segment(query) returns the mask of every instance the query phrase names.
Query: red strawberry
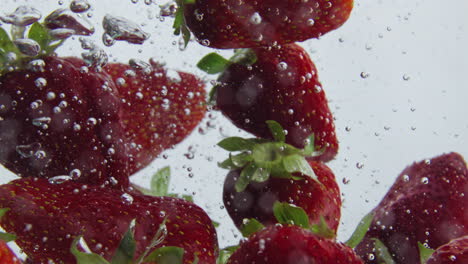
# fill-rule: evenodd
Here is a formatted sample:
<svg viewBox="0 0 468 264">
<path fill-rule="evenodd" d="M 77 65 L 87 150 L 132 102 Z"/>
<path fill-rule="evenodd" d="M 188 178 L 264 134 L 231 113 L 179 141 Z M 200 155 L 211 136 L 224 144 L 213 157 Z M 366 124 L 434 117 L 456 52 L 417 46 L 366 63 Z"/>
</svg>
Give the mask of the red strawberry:
<svg viewBox="0 0 468 264">
<path fill-rule="evenodd" d="M 183 10 L 187 26 L 202 44 L 210 47 L 223 49 L 234 48 L 249 48 L 259 46 L 270 46 L 276 44 L 291 43 L 319 37 L 326 33 L 339 27 L 347 20 L 353 7 L 353 0 L 316 0 L 304 1 L 288 0 L 282 1 L 274 0 L 242 1 L 228 0 L 224 1 L 208 0 L 197 0 L 192 3 L 185 3 Z M 176 21 L 175 27 L 181 23 Z"/>
<path fill-rule="evenodd" d="M 107 65 L 104 69 L 112 78 L 117 85 L 118 91 L 124 102 L 120 118 L 125 126 L 125 136 L 139 149 L 134 155 L 133 172 L 145 166 L 164 150 L 169 148 L 178 143 L 188 136 L 203 118 L 206 111 L 206 95 L 204 83 L 194 75 L 183 72 L 175 72 L 175 79 L 169 75 L 166 69 L 155 63 L 151 65 L 139 62 L 140 68 L 127 65 L 115 63 Z"/>
<path fill-rule="evenodd" d="M 302 148 L 306 145 L 307 138 L 313 133 L 315 141 L 315 149 L 325 149 L 324 153 L 315 158 L 322 161 L 329 161 L 337 154 L 338 146 L 332 114 L 320 82 L 318 80 L 317 70 L 304 49 L 295 45 L 285 45 L 280 48 L 260 49 L 253 50 L 254 54 L 248 49 L 245 54 L 238 54 L 218 79 L 219 84 L 216 89 L 216 106 L 237 126 L 261 138 L 271 138 L 266 122 L 268 120 L 274 120 L 281 124 L 287 132 L 286 143 Z M 256 56 L 256 62 L 252 64 L 245 63 L 245 57 Z M 242 62 L 235 62 L 240 58 Z"/>
<path fill-rule="evenodd" d="M 41 58 L 45 64 L 43 70 L 17 70 L 0 76 L 0 145 L 0 161 L 4 166 L 20 176 L 36 175 L 42 177 L 51 177 L 61 175 L 69 175 L 78 181 L 96 184 L 103 184 L 113 177 L 122 186 L 128 185 L 128 174 L 124 160 L 128 160 L 126 146 L 119 141 L 118 131 L 124 130 L 118 118 L 120 103 L 117 90 L 110 79 L 104 75 L 90 71 L 86 73 L 76 64 L 78 59 L 67 59 L 49 56 Z"/>
<path fill-rule="evenodd" d="M 343 244 L 330 239 L 320 237 L 307 230 L 297 226 L 270 226 L 249 237 L 247 241 L 241 243 L 240 248 L 229 258 L 228 264 L 245 264 L 249 263 L 262 264 L 283 264 L 287 263 L 302 264 L 359 264 L 364 262 L 354 253 L 352 249 Z"/>
<path fill-rule="evenodd" d="M 438 248 L 431 256 L 427 261 L 426 264 L 464 264 L 468 263 L 468 236 L 464 236 L 453 240 L 446 244 Z"/>
<path fill-rule="evenodd" d="M 21 262 L 12 251 L 4 241 L 0 240 L 0 263 L 5 264 L 21 264 Z"/>
<path fill-rule="evenodd" d="M 308 216 L 309 220 L 312 224 L 319 224 L 321 216 L 324 218 L 329 228 L 336 232 L 339 224 L 341 203 L 339 187 L 336 182 L 333 172 L 323 163 L 311 161 L 309 163 L 318 178 L 319 182 L 313 180 L 307 177 L 297 180 L 271 177 L 267 181 L 259 183 L 253 181 L 244 191 L 238 192 L 235 189 L 235 183 L 239 178 L 241 170 L 237 170 L 229 172 L 224 184 L 223 202 L 229 214 L 238 228 L 242 227 L 244 218 L 253 218 L 266 225 L 271 225 L 277 223 L 273 211 L 273 204 L 277 201 L 291 203 L 304 209 Z"/>
<path fill-rule="evenodd" d="M 111 260 L 132 220 L 136 220 L 134 235 L 136 242 L 136 249 L 132 259 L 138 259 L 149 250 L 168 246 L 179 247 L 184 250 L 183 263 L 193 263 L 197 257 L 200 263 L 214 263 L 217 255 L 217 245 L 216 232 L 209 218 L 203 210 L 194 204 L 177 198 L 148 196 L 135 193 L 126 193 L 119 190 L 85 185 L 69 181 L 58 184 L 52 184 L 47 179 L 39 178 L 23 178 L 4 185 L 0 186 L 0 208 L 11 208 L 0 221 L 1 225 L 6 231 L 16 234 L 17 238 L 16 242 L 34 263 L 46 263 L 50 260 L 56 263 L 76 263 L 75 258 L 70 251 L 74 239 L 81 235 L 93 253 L 101 255 L 104 259 Z M 165 228 L 160 228 L 165 219 Z M 153 241 L 158 237 L 160 241 Z"/>
<path fill-rule="evenodd" d="M 412 164 L 403 171 L 381 202 L 373 211 L 375 216 L 364 241 L 357 246 L 356 250 L 367 263 L 380 263 L 378 259 L 380 250 L 375 247 L 375 239 L 381 240 L 396 263 L 419 263 L 420 257 L 418 247 L 418 242 L 427 244 L 431 248 L 436 248 L 445 244 L 455 238 L 468 234 L 468 216 L 467 212 L 468 198 L 466 194 L 468 190 L 468 169 L 466 163 L 458 153 L 450 153 Z"/>
</svg>

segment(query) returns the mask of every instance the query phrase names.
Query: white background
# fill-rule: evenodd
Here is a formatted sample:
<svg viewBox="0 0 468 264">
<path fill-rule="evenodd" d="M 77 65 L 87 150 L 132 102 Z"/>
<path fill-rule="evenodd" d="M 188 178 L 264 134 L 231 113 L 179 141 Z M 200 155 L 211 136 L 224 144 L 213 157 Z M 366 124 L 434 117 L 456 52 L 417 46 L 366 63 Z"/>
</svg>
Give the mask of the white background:
<svg viewBox="0 0 468 264">
<path fill-rule="evenodd" d="M 421 0 L 417 1 L 397 0 L 361 0 L 356 2 L 350 19 L 344 26 L 318 40 L 310 40 L 300 44 L 309 51 L 319 70 L 319 75 L 334 115 L 340 143 L 340 152 L 336 159 L 328 164 L 335 173 L 343 195 L 342 224 L 339 231 L 339 239 L 344 240 L 348 238 L 358 221 L 379 202 L 396 177 L 405 167 L 413 162 L 454 150 L 468 158 L 468 107 L 466 103 L 468 96 L 468 15 L 468 0 Z M 246 135 L 234 127 L 219 113 L 211 112 L 199 127 L 204 133 L 195 132 L 181 144 L 165 152 L 166 158 L 160 157 L 149 167 L 131 180 L 147 186 L 152 173 L 163 166 L 171 165 L 173 177 L 171 187 L 172 192 L 194 194 L 195 202 L 207 210 L 212 218 L 221 223 L 218 232 L 221 247 L 238 242 L 237 232 L 221 205 L 222 184 L 227 171 L 217 168 L 217 163 L 228 155 L 214 145 L 225 136 Z M 91 20 L 98 31 L 93 37 L 101 46 L 102 18 L 106 13 L 127 18 L 142 25 L 143 29 L 151 34 L 151 39 L 141 46 L 119 42 L 106 50 L 116 61 L 126 62 L 130 58 L 148 59 L 154 57 L 166 63 L 169 68 L 192 72 L 201 76 L 206 76 L 193 65 L 204 55 L 213 51 L 192 41 L 184 52 L 179 50 L 178 38 L 172 35 L 172 17 L 162 21 L 158 18 L 160 1 L 147 5 L 143 0 L 133 3 L 129 0 L 89 0 L 93 7 Z M 21 4 L 31 5 L 40 10 L 44 15 L 59 7 L 67 7 L 69 2 L 26 0 L 2 0 L 1 13 L 9 13 Z M 82 51 L 75 38 L 58 51 L 62 55 L 79 55 Z M 7 182 L 15 176 L 0 167 L 0 181 Z M 225 55 L 230 55 L 231 51 L 221 51 Z"/>
</svg>

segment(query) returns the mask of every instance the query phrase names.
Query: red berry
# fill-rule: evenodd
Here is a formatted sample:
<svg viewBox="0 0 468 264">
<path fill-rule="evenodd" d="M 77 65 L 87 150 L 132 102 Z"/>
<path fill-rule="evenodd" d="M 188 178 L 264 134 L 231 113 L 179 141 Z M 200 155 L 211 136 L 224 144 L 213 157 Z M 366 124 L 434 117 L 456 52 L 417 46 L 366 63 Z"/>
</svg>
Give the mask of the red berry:
<svg viewBox="0 0 468 264">
<path fill-rule="evenodd" d="M 185 19 L 188 27 L 202 44 L 210 47 L 223 49 L 238 48 L 247 48 L 259 46 L 269 46 L 276 44 L 292 43 L 318 37 L 341 26 L 348 18 L 353 7 L 353 0 L 313 0 L 307 1 L 285 0 L 281 1 L 275 0 L 242 1 L 230 0 L 225 1 L 209 0 L 198 0 L 191 4 L 185 4 Z"/>
<path fill-rule="evenodd" d="M 379 205 L 373 210 L 375 217 L 364 240 L 356 247 L 356 251 L 368 263 L 379 263 L 377 257 L 373 258 L 368 256 L 376 256 L 373 238 L 379 239 L 388 249 L 393 259 L 398 263 L 419 263 L 419 255 L 418 242 L 425 243 L 431 248 L 436 248 L 445 244 L 455 238 L 468 234 L 468 217 L 466 213 L 468 202 L 468 198 L 466 194 L 468 183 L 468 168 L 463 158 L 458 153 L 450 153 L 415 163 L 405 169 L 399 176 Z"/>
<path fill-rule="evenodd" d="M 307 52 L 298 45 L 284 45 L 280 48 L 262 49 L 254 49 L 257 59 L 251 66 L 239 63 L 231 63 L 218 79 L 219 83 L 216 92 L 216 105 L 236 126 L 262 138 L 271 138 L 271 134 L 266 123 L 267 119 L 277 121 L 287 131 L 286 143 L 300 148 L 304 147 L 309 136 L 314 133 L 315 150 L 325 149 L 324 153 L 315 158 L 322 161 L 328 161 L 334 158 L 338 150 L 338 142 L 336 136 L 333 118 L 322 86 L 318 79 L 317 71 Z"/>
<path fill-rule="evenodd" d="M 246 241 L 241 243 L 240 247 L 229 259 L 228 264 L 245 264 L 249 263 L 262 264 L 284 264 L 288 263 L 303 264 L 307 264 L 311 263 L 318 264 L 359 264 L 364 262 L 354 253 L 352 249 L 343 244 L 330 239 L 322 238 L 313 234 L 309 231 L 296 226 L 270 226 L 254 234 Z"/>
<path fill-rule="evenodd" d="M 438 248 L 431 256 L 427 261 L 426 264 L 464 264 L 468 263 L 468 236 L 464 236 L 453 240 L 446 244 Z"/>
<path fill-rule="evenodd" d="M 168 246 L 182 247 L 185 251 L 183 263 L 192 263 L 196 255 L 201 263 L 215 263 L 218 248 L 217 243 L 216 232 L 207 214 L 200 208 L 194 204 L 181 199 L 166 197 L 156 197 L 133 193 L 127 193 L 119 190 L 85 185 L 70 181 L 59 184 L 52 184 L 47 179 L 39 178 L 23 178 L 4 185 L 0 186 L 0 208 L 11 208 L 0 220 L 1 226 L 7 231 L 17 235 L 16 243 L 34 263 L 48 263 L 49 259 L 57 263 L 75 263 L 75 258 L 70 252 L 72 241 L 78 236 L 82 235 L 92 252 L 102 255 L 105 259 L 110 260 L 114 254 L 131 221 L 136 220 L 135 230 L 136 250 L 134 258 L 138 257 L 149 247 L 153 249 Z M 162 241 L 154 246 L 150 245 L 164 219 L 167 232 Z"/>
<path fill-rule="evenodd" d="M 273 213 L 273 206 L 276 201 L 293 204 L 304 209 L 308 216 L 311 224 L 318 224 L 320 220 L 320 216 L 324 218 L 329 228 L 336 232 L 339 224 L 341 214 L 340 210 L 341 206 L 340 190 L 336 182 L 333 172 L 323 163 L 310 161 L 309 163 L 321 183 L 307 177 L 298 180 L 270 177 L 267 181 L 259 183 L 257 182 L 251 182 L 245 190 L 241 192 L 235 191 L 235 182 L 239 179 L 240 170 L 230 171 L 224 184 L 223 202 L 229 214 L 237 227 L 241 228 L 244 218 L 254 218 L 265 225 L 272 225 L 278 223 Z"/>
<path fill-rule="evenodd" d="M 0 240 L 0 263 L 5 264 L 21 264 L 21 262 L 12 251 L 4 241 Z"/>
</svg>

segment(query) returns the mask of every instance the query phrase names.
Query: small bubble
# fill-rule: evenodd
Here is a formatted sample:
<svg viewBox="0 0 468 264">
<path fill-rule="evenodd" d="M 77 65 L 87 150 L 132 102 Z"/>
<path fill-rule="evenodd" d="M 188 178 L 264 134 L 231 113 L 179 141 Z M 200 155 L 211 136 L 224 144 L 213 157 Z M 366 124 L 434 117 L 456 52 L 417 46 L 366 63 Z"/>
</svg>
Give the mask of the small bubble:
<svg viewBox="0 0 468 264">
<path fill-rule="evenodd" d="M 364 164 L 359 162 L 356 163 L 356 168 L 361 169 L 364 167 Z"/>
<path fill-rule="evenodd" d="M 410 80 L 410 76 L 406 74 L 404 74 L 402 78 L 403 78 L 404 81 L 406 81 Z"/>
<path fill-rule="evenodd" d="M 46 78 L 40 77 L 36 79 L 35 82 L 34 81 L 36 87 L 40 89 L 44 88 L 47 84 L 47 80 L 45 79 Z"/>
<path fill-rule="evenodd" d="M 371 75 L 369 73 L 365 72 L 361 72 L 360 75 L 361 78 L 365 79 L 369 77 Z"/>
<path fill-rule="evenodd" d="M 426 184 L 430 183 L 429 182 L 429 179 L 426 177 L 422 177 L 421 179 L 421 183 Z"/>
<path fill-rule="evenodd" d="M 277 66 L 278 70 L 283 71 L 287 69 L 288 68 L 288 64 L 285 62 L 280 62 Z"/>
<path fill-rule="evenodd" d="M 262 19 L 259 13 L 257 12 L 256 12 L 251 16 L 250 21 L 251 23 L 257 25 L 261 23 L 262 21 Z"/>
<path fill-rule="evenodd" d="M 315 24 L 315 20 L 313 19 L 308 19 L 307 22 L 308 27 L 309 26 L 313 26 Z"/>
</svg>

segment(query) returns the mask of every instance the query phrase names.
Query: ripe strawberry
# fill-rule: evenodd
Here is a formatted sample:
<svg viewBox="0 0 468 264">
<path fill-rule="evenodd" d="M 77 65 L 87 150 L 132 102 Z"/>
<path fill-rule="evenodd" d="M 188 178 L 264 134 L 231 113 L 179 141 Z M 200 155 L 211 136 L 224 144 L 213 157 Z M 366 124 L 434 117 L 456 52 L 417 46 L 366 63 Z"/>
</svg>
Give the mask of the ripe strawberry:
<svg viewBox="0 0 468 264">
<path fill-rule="evenodd" d="M 318 80 L 317 70 L 304 49 L 294 44 L 277 48 L 246 50 L 242 53 L 237 53 L 219 78 L 216 88 L 216 105 L 236 126 L 262 138 L 271 138 L 266 122 L 268 120 L 274 120 L 281 124 L 287 132 L 286 143 L 301 148 L 305 146 L 307 138 L 313 133 L 315 141 L 315 149 L 324 149 L 324 153 L 314 158 L 321 161 L 328 161 L 334 158 L 338 150 L 338 142 L 336 137 L 332 114 L 320 82 Z M 253 63 L 245 63 L 253 58 L 257 60 Z"/>
<path fill-rule="evenodd" d="M 300 1 L 289 0 L 285 1 L 267 0 L 244 2 L 231 0 L 223 1 L 204 0 L 188 1 L 179 0 L 179 4 L 185 3 L 181 12 L 184 12 L 186 25 L 202 44 L 214 48 L 224 49 L 235 48 L 250 48 L 260 46 L 270 46 L 276 44 L 283 44 L 306 40 L 312 38 L 317 38 L 341 26 L 348 19 L 353 6 L 353 0 L 322 0 Z M 181 22 L 175 21 L 175 27 L 180 26 Z M 176 19 L 184 19 L 176 15 Z"/>
<path fill-rule="evenodd" d="M 418 247 L 418 242 L 427 244 L 431 248 L 436 248 L 445 244 L 455 238 L 468 234 L 468 217 L 466 213 L 468 202 L 468 198 L 465 194 L 468 189 L 468 168 L 462 157 L 456 153 L 450 153 L 412 164 L 403 171 L 378 206 L 373 210 L 375 217 L 364 240 L 357 246 L 356 251 L 367 263 L 379 263 L 380 246 L 376 246 L 376 239 L 387 248 L 390 255 L 396 263 L 420 263 L 420 257 Z"/>
<path fill-rule="evenodd" d="M 124 102 L 120 117 L 125 127 L 125 137 L 137 146 L 138 151 L 134 152 L 134 160 L 131 171 L 136 171 L 145 166 L 164 150 L 169 148 L 180 142 L 189 135 L 202 119 L 206 111 L 206 95 L 204 83 L 194 75 L 183 72 L 174 72 L 177 76 L 171 77 L 167 70 L 154 62 L 150 65 L 139 61 L 134 68 L 128 65 L 115 63 L 109 64 L 103 69 L 111 75 Z"/>
<path fill-rule="evenodd" d="M 247 241 L 241 243 L 240 247 L 228 260 L 227 264 L 244 264 L 249 263 L 264 264 L 282 264 L 286 263 L 305 264 L 313 263 L 316 264 L 356 264 L 363 263 L 361 259 L 354 253 L 352 249 L 343 244 L 336 241 L 318 236 L 307 230 L 297 226 L 289 226 L 270 226 L 253 234 Z"/>
<path fill-rule="evenodd" d="M 29 258 L 35 263 L 75 263 L 76 249 L 71 253 L 74 240 L 81 236 L 92 251 L 109 261 L 115 256 L 121 240 L 132 221 L 135 220 L 134 237 L 136 242 L 134 254 L 129 254 L 134 261 L 154 249 L 165 247 L 179 247 L 184 250 L 183 263 L 193 263 L 198 257 L 199 263 L 214 263 L 217 255 L 217 245 L 216 232 L 207 214 L 200 208 L 194 204 L 181 199 L 166 197 L 156 197 L 133 193 L 126 193 L 119 190 L 85 185 L 70 181 L 52 184 L 45 178 L 23 178 L 4 185 L 0 186 L 0 208 L 11 208 L 0 221 L 2 227 L 17 236 L 16 242 Z M 86 249 L 80 243 L 78 250 Z"/>
<path fill-rule="evenodd" d="M 464 264 L 468 263 L 468 236 L 464 236 L 450 241 L 450 242 L 438 248 L 430 257 L 425 264 Z"/>
<path fill-rule="evenodd" d="M 241 228 L 244 218 L 250 219 L 253 218 L 266 225 L 272 225 L 277 223 L 273 211 L 273 206 L 276 201 L 291 203 L 304 209 L 309 219 L 312 224 L 318 224 L 322 216 L 329 227 L 336 233 L 339 224 L 341 212 L 340 211 L 341 205 L 340 192 L 333 173 L 327 166 L 319 162 L 310 161 L 309 163 L 318 179 L 319 183 L 307 177 L 300 177 L 296 180 L 292 179 L 278 178 L 272 177 L 263 182 L 251 182 L 244 191 L 238 192 L 235 189 L 235 183 L 240 177 L 241 170 L 230 171 L 224 183 L 223 202 L 231 218 L 237 227 Z"/>
<path fill-rule="evenodd" d="M 0 263 L 5 264 L 21 264 L 21 262 L 12 251 L 4 241 L 0 240 Z"/>
</svg>

